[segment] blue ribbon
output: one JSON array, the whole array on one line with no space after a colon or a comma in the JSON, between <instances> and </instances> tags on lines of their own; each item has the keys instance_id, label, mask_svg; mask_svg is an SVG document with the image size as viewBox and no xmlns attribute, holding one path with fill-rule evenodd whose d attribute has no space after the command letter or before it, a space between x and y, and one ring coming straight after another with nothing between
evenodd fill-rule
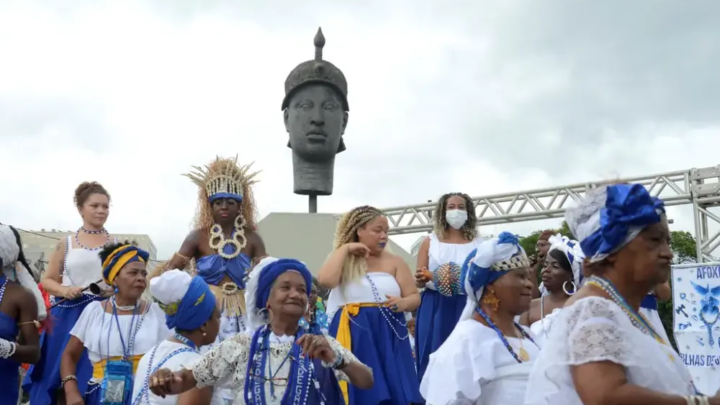
<instances>
[{"instance_id":1,"label":"blue ribbon","mask_svg":"<svg viewBox=\"0 0 720 405\"><path fill-rule=\"evenodd\" d=\"M473 290L477 291L489 284L491 284L509 271L504 271L494 270L490 267L486 268L476 265L473 261L477 253L477 249L474 249L467 257L463 264L461 274L461 285L465 286L465 279L467 278ZM518 247L518 253L520 253L520 247L518 238L514 235L508 232L502 232L498 237L496 244L511 244Z\"/></svg>"},{"instance_id":2,"label":"blue ribbon","mask_svg":"<svg viewBox=\"0 0 720 405\"><path fill-rule=\"evenodd\" d=\"M644 186L637 184L630 185L624 184L607 186L607 194L605 206L600 212L600 228L595 232L580 242L581 247L587 258L591 258L600 254L611 254L624 244L627 237L633 228L644 227L660 222L662 216L658 212L664 213L664 203L659 199L651 196Z\"/></svg>"}]
</instances>

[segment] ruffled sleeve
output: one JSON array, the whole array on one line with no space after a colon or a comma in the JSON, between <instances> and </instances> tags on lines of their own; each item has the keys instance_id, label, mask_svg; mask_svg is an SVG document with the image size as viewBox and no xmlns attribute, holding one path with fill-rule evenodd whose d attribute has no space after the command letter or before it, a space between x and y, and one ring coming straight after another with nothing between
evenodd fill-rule
<instances>
[{"instance_id":1,"label":"ruffled sleeve","mask_svg":"<svg viewBox=\"0 0 720 405\"><path fill-rule=\"evenodd\" d=\"M70 333L82 342L85 343L90 335L94 335L97 334L91 331L98 328L101 324L100 320L104 312L100 302L98 301L93 301L85 307L72 329Z\"/></svg>"},{"instance_id":2,"label":"ruffled sleeve","mask_svg":"<svg viewBox=\"0 0 720 405\"><path fill-rule=\"evenodd\" d=\"M435 353L431 354L428 366L421 383L420 390L427 403L434 405L454 405L475 404L482 392L481 386L485 382L492 381L496 376L497 365L495 352L499 352L501 348L496 345L497 339L494 331L473 320L467 320L459 323L445 342Z\"/></svg>"},{"instance_id":3,"label":"ruffled sleeve","mask_svg":"<svg viewBox=\"0 0 720 405\"><path fill-rule=\"evenodd\" d=\"M650 337L643 334L632 325L627 316L619 306L610 300L598 297L586 297L563 309L552 322L552 329L549 333L539 357L536 361L528 382L525 405L556 404L581 405L571 374L571 367L590 363L608 361L623 366L627 371L628 380L634 384L648 388L672 375L678 376L678 370L669 359L663 348Z\"/></svg>"},{"instance_id":4,"label":"ruffled sleeve","mask_svg":"<svg viewBox=\"0 0 720 405\"><path fill-rule=\"evenodd\" d=\"M210 350L199 360L194 364L191 367L198 388L210 386L221 385L232 379L236 376L244 378L249 356L249 346L251 342L251 337L247 334L238 334L233 337L224 341Z\"/></svg>"}]
</instances>

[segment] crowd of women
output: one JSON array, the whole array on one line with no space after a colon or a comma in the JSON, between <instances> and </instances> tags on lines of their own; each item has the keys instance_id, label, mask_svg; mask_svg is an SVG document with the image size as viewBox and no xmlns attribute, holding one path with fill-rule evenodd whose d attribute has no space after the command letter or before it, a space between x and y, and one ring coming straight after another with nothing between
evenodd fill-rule
<instances>
[{"instance_id":1,"label":"crowd of women","mask_svg":"<svg viewBox=\"0 0 720 405\"><path fill-rule=\"evenodd\" d=\"M301 258L270 258L255 227L255 206L251 188L257 176L234 159L218 159L188 175L200 189L196 225L174 256L148 273L149 254L130 241L118 241L105 228L111 195L99 183L82 183L74 196L83 223L75 234L60 242L42 279L42 287L52 298L48 312L23 255L20 234L11 226L0 226L0 379L4 388L19 387L19 364L31 363L22 385L32 405L247 404L345 404L349 405L446 404L540 405L611 404L720 404L720 396L698 392L679 355L670 345L657 315L656 296L665 296L672 258L663 203L639 185L615 184L597 187L565 215L576 240L546 233L539 238L537 259L528 257L515 236L506 232L488 240L478 237L474 205L467 195L453 192L440 198L434 216L435 231L420 246L415 273L401 258L386 250L389 223L380 210L365 205L347 212L338 223L333 250L314 280ZM9 389L0 398L0 405L17 404L16 390ZM324 308L316 296L319 285L332 290ZM416 313L414 339L408 328L407 313Z\"/></svg>"}]
</instances>

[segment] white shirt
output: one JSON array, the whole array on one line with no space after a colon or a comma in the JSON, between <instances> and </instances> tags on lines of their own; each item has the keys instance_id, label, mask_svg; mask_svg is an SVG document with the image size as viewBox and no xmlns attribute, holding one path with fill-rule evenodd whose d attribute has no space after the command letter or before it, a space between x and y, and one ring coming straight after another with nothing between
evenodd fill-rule
<instances>
[{"instance_id":1,"label":"white shirt","mask_svg":"<svg viewBox=\"0 0 720 405\"><path fill-rule=\"evenodd\" d=\"M145 354L140 361L135 376L135 380L132 397L133 404L146 405L173 405L177 404L178 396L167 396L164 398L157 396L145 389L149 377L149 373L159 368L165 368L174 372L188 367L193 363L201 359L201 355L195 351L184 351L174 354L172 353L189 347L185 345L177 342L165 340ZM214 391L210 405L225 405L219 391ZM142 393L142 397L138 402L137 397Z\"/></svg>"}]
</instances>

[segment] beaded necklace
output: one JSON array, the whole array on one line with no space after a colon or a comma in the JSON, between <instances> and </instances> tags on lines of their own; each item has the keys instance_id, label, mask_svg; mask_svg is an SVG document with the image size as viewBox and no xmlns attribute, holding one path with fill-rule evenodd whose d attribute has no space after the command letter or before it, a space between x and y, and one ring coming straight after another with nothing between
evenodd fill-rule
<instances>
[{"instance_id":1,"label":"beaded necklace","mask_svg":"<svg viewBox=\"0 0 720 405\"><path fill-rule=\"evenodd\" d=\"M110 236L108 231L104 228L99 231L87 231L81 227L76 231L75 236L75 241L79 247L85 250L91 251L95 251L103 248L110 240ZM98 247L92 248L87 247L82 244L79 239L79 235L81 231L88 234L97 234L104 233L106 236L106 241Z\"/></svg>"},{"instance_id":2,"label":"beaded necklace","mask_svg":"<svg viewBox=\"0 0 720 405\"><path fill-rule=\"evenodd\" d=\"M249 363L247 368L244 391L245 401L248 405L263 405L267 403L265 397L265 383L272 380L272 373L269 378L265 377L265 369L270 353L269 335L270 333L269 326L265 325L254 333L250 346ZM312 385L318 394L320 405L325 405L325 398L315 374L314 364L312 360L301 355L301 347L293 342L287 357L292 362L287 380L289 382L280 404L307 405L310 391ZM301 337L305 332L299 327L297 337Z\"/></svg>"},{"instance_id":3,"label":"beaded necklace","mask_svg":"<svg viewBox=\"0 0 720 405\"><path fill-rule=\"evenodd\" d=\"M161 345L156 345L151 352L147 369L148 371L142 388L131 404L135 405L139 405L142 399L145 398L145 403L150 404L149 389L149 380L151 375L161 368L172 358L179 354L189 352L199 353L199 352L194 343L185 337L177 333L176 333L174 337L186 345L187 347L178 348L166 356L153 368L153 363L157 349Z\"/></svg>"},{"instance_id":4,"label":"beaded necklace","mask_svg":"<svg viewBox=\"0 0 720 405\"><path fill-rule=\"evenodd\" d=\"M490 328L494 330L508 351L515 359L519 363L530 361L530 356L526 350L522 346L522 342L519 350L517 354L504 335L492 321L488 315L484 313L480 307L476 307L476 312L483 318ZM539 348L532 338L521 326L514 322L515 327L519 330L523 337L527 339Z\"/></svg>"},{"instance_id":5,"label":"beaded necklace","mask_svg":"<svg viewBox=\"0 0 720 405\"><path fill-rule=\"evenodd\" d=\"M407 340L410 334L407 328L407 324L401 321L396 317L394 312L391 312L388 308L383 305L379 305L379 309L384 318L393 331L396 337L401 340ZM375 284L372 280L370 276L366 274L366 278L370 285L376 304L383 304L384 302L381 297ZM405 328L405 336L401 336L396 329L391 321L391 319L395 321L401 328Z\"/></svg>"},{"instance_id":6,"label":"beaded necklace","mask_svg":"<svg viewBox=\"0 0 720 405\"><path fill-rule=\"evenodd\" d=\"M668 345L655 331L646 318L632 307L627 302L620 294L610 281L593 275L587 282L587 283L603 290L623 311L628 317L634 326L646 334L654 338L659 344Z\"/></svg>"}]
</instances>

